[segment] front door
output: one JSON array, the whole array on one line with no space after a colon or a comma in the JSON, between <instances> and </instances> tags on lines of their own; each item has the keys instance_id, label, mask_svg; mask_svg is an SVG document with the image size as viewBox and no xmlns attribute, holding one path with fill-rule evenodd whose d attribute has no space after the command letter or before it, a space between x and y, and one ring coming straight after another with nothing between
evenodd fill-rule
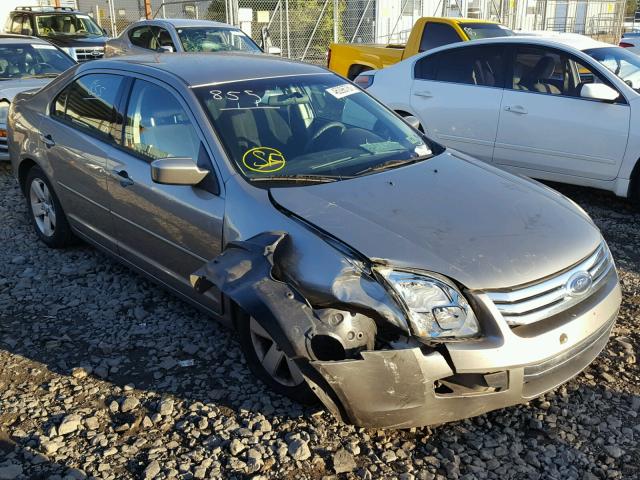
<instances>
[{"instance_id":1,"label":"front door","mask_svg":"<svg viewBox=\"0 0 640 480\"><path fill-rule=\"evenodd\" d=\"M189 282L189 275L221 252L224 208L224 200L219 194L216 176L200 132L186 104L178 94L163 84L136 78L132 86L125 117L125 132L122 150L109 164L109 190L112 197L112 215L120 253L123 258L187 297L194 298L205 307L217 313L221 308L219 292L212 291L203 296L196 295ZM164 185L153 183L149 164L155 159L169 157L189 157L212 173L198 186Z\"/></svg>"},{"instance_id":2,"label":"front door","mask_svg":"<svg viewBox=\"0 0 640 480\"><path fill-rule=\"evenodd\" d=\"M503 97L494 157L494 162L532 177L579 183L579 177L603 180L615 179L626 149L629 126L630 108L622 96L614 104L579 97L583 84L598 82L606 82L593 67L558 50L524 46L516 48L510 84Z\"/></svg>"},{"instance_id":3,"label":"front door","mask_svg":"<svg viewBox=\"0 0 640 480\"><path fill-rule=\"evenodd\" d=\"M437 141L491 163L503 89L504 72L501 47L477 46L470 47L464 46L424 57L416 63L415 74L411 92L411 107L418 116L425 131Z\"/></svg>"}]
</instances>

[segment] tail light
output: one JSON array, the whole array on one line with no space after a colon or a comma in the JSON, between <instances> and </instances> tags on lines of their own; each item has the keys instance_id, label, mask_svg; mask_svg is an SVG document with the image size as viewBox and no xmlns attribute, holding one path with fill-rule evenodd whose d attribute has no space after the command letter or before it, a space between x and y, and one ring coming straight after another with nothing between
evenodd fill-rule
<instances>
[{"instance_id":1,"label":"tail light","mask_svg":"<svg viewBox=\"0 0 640 480\"><path fill-rule=\"evenodd\" d=\"M633 47L636 45L622 41L620 41L619 46L619 47L628 48Z\"/></svg>"}]
</instances>

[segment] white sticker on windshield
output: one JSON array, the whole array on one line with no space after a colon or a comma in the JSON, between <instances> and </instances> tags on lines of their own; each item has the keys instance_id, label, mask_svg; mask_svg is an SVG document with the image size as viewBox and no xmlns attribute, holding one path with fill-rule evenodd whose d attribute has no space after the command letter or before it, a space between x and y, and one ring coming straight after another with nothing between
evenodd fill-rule
<instances>
[{"instance_id":1,"label":"white sticker on windshield","mask_svg":"<svg viewBox=\"0 0 640 480\"><path fill-rule=\"evenodd\" d=\"M40 44L32 44L31 46L35 49L39 49L56 50L56 47L52 45Z\"/></svg>"},{"instance_id":2,"label":"white sticker on windshield","mask_svg":"<svg viewBox=\"0 0 640 480\"><path fill-rule=\"evenodd\" d=\"M360 92L360 90L355 86L351 84L345 84L337 86L326 89L327 92L333 96L338 99Z\"/></svg>"}]
</instances>

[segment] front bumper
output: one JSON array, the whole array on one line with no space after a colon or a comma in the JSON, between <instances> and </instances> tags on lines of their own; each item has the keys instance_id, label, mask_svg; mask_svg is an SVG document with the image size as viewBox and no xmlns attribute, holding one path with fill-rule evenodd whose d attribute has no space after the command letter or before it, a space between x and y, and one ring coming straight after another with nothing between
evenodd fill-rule
<instances>
[{"instance_id":1,"label":"front bumper","mask_svg":"<svg viewBox=\"0 0 640 480\"><path fill-rule=\"evenodd\" d=\"M0 161L9 161L10 159L8 148L8 141L7 137L0 134ZM0 124L0 130L2 130L6 131L6 126L2 124Z\"/></svg>"},{"instance_id":2,"label":"front bumper","mask_svg":"<svg viewBox=\"0 0 640 480\"><path fill-rule=\"evenodd\" d=\"M616 318L621 301L621 293L615 269L612 269L602 287L595 293L576 306L559 314L526 327L510 328L486 295L476 294L477 309L497 320L481 340L473 342L447 343L445 352L415 348L362 352L362 360L328 361L309 362L332 389L341 404L344 420L363 427L384 428L405 428L436 424L472 417L492 410L526 402L562 384L583 370L605 347ZM452 379L466 383L464 388L442 389L438 386ZM328 408L335 411L335 405L326 404Z\"/></svg>"}]
</instances>

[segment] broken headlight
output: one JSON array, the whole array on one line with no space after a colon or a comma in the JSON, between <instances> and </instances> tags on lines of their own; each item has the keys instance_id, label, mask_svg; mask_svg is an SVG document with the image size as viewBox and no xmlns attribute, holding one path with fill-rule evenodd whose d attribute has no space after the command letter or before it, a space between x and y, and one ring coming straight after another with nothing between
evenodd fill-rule
<instances>
[{"instance_id":1,"label":"broken headlight","mask_svg":"<svg viewBox=\"0 0 640 480\"><path fill-rule=\"evenodd\" d=\"M441 279L411 272L386 269L377 270L385 279L404 305L407 312L412 331L418 337L425 339L458 339L479 336L479 324L471 307L461 293L453 286Z\"/></svg>"}]
</instances>

